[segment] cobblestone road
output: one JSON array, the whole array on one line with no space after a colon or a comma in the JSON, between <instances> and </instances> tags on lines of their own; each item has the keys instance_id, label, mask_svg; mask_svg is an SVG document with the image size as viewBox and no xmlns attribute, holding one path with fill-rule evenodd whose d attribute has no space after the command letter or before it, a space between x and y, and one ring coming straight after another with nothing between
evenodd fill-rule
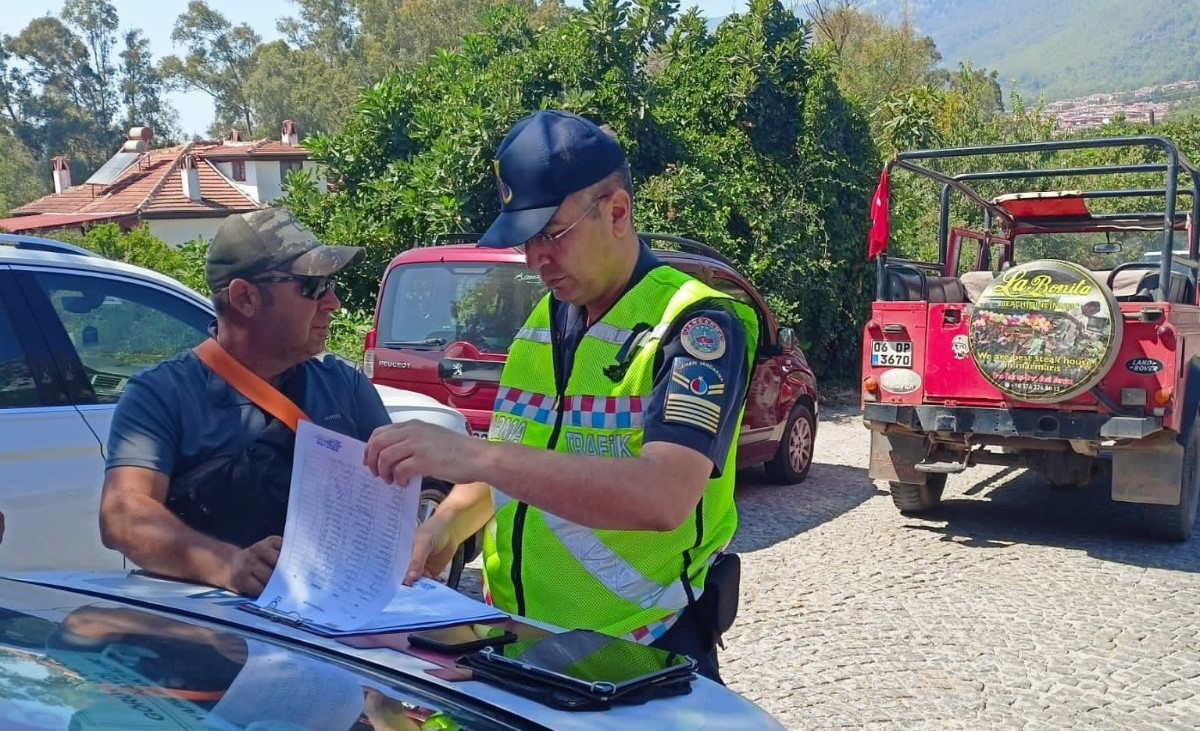
<instances>
[{"instance_id":1,"label":"cobblestone road","mask_svg":"<svg viewBox=\"0 0 1200 731\"><path fill-rule=\"evenodd\" d=\"M730 686L760 704L790 728L1083 729L1200 729L1200 539L1182 545L1154 543L1137 535L1137 507L1111 503L1103 481L1078 491L1055 492L1029 473L985 466L951 478L937 519L903 517L894 508L884 483L873 484L866 476L867 434L856 411L826 409L818 435L815 464L807 481L791 488L766 485L751 471L739 480L740 528L733 545L743 556L742 607L722 654L722 674ZM477 564L464 576L464 589L478 588Z\"/></svg>"}]
</instances>

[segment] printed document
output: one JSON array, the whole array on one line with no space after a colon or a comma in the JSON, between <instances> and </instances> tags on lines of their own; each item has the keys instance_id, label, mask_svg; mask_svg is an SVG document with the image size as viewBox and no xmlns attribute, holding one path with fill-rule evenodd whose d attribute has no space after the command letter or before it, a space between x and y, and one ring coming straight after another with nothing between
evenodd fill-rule
<instances>
[{"instance_id":1,"label":"printed document","mask_svg":"<svg viewBox=\"0 0 1200 731\"><path fill-rule=\"evenodd\" d=\"M277 565L253 609L326 634L397 630L455 624L504 615L437 582L423 579L409 588L401 584L410 560L422 480L417 476L404 485L390 485L373 476L363 462L365 443L301 420L297 430L289 500L281 552Z\"/></svg>"}]
</instances>

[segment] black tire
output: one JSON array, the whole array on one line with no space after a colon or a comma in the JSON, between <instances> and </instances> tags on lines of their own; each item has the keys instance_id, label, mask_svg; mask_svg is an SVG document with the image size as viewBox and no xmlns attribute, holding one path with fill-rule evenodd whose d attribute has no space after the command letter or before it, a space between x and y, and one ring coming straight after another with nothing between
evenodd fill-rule
<instances>
[{"instance_id":1,"label":"black tire","mask_svg":"<svg viewBox=\"0 0 1200 731\"><path fill-rule=\"evenodd\" d=\"M418 525L432 515L447 494L448 487L444 489L439 485L427 480L422 487L418 511ZM456 549L453 557L450 563L439 578L448 586L456 589L460 581L464 565L466 561L464 544L460 544Z\"/></svg>"},{"instance_id":2,"label":"black tire","mask_svg":"<svg viewBox=\"0 0 1200 731\"><path fill-rule=\"evenodd\" d=\"M1197 464L1200 459L1200 421L1193 428L1185 449L1181 474L1180 501L1178 505L1143 505L1144 526L1147 532L1152 536L1158 539L1171 542L1186 542L1192 535L1196 521L1198 504L1200 504L1200 469Z\"/></svg>"},{"instance_id":3,"label":"black tire","mask_svg":"<svg viewBox=\"0 0 1200 731\"><path fill-rule=\"evenodd\" d=\"M796 403L792 407L776 452L775 456L764 465L767 476L771 481L780 484L797 484L805 479L811 467L814 447L816 426L814 417L808 407L801 403Z\"/></svg>"},{"instance_id":4,"label":"black tire","mask_svg":"<svg viewBox=\"0 0 1200 731\"><path fill-rule=\"evenodd\" d=\"M912 483L890 482L891 493L894 504L903 514L920 514L933 511L940 503L947 479L946 473L929 473L925 484L921 485Z\"/></svg>"}]
</instances>

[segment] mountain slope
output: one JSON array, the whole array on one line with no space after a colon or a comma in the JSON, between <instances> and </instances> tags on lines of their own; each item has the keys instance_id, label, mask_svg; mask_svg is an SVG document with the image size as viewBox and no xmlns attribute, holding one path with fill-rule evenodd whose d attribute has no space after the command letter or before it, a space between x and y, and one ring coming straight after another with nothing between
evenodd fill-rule
<instances>
[{"instance_id":1,"label":"mountain slope","mask_svg":"<svg viewBox=\"0 0 1200 731\"><path fill-rule=\"evenodd\" d=\"M933 38L947 66L953 68L961 60L970 60L976 66L996 70L1006 91L1011 84L1029 98L1043 93L1048 101L1098 92L1131 90L1138 87L1200 77L1200 2L1193 0L1008 0L1002 4L990 0L909 0L918 31ZM896 20L904 0L864 0L860 8Z\"/></svg>"}]
</instances>

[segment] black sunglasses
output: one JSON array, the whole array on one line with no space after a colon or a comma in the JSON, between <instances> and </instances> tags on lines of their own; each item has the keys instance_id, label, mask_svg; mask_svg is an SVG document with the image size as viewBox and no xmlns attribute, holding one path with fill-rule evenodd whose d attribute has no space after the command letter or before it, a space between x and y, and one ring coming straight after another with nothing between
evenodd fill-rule
<instances>
[{"instance_id":1,"label":"black sunglasses","mask_svg":"<svg viewBox=\"0 0 1200 731\"><path fill-rule=\"evenodd\" d=\"M336 285L336 275L325 276L282 275L280 276L266 276L248 280L252 283L270 283L295 281L300 283L299 291L302 296L315 301L320 299L327 293L335 289Z\"/></svg>"}]
</instances>

